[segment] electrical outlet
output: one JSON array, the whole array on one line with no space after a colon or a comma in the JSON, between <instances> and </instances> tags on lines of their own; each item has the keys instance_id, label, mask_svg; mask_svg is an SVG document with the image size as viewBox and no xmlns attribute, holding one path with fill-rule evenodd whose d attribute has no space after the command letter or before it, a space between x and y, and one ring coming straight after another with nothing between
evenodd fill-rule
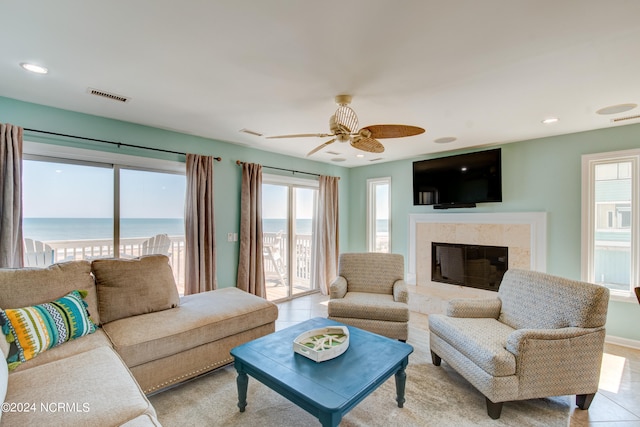
<instances>
[{"instance_id":1,"label":"electrical outlet","mask_svg":"<svg viewBox=\"0 0 640 427\"><path fill-rule=\"evenodd\" d=\"M234 234L235 233L229 232L227 236L227 241L230 242L234 241Z\"/></svg>"}]
</instances>

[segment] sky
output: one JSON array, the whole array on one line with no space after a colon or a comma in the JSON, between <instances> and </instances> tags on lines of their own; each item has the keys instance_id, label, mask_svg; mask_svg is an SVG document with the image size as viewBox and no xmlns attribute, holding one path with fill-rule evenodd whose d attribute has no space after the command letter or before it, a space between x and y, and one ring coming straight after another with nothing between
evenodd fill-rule
<instances>
[{"instance_id":1,"label":"sky","mask_svg":"<svg viewBox=\"0 0 640 427\"><path fill-rule=\"evenodd\" d=\"M113 218L113 169L108 168L60 163L26 160L23 164L23 201L24 217L32 218ZM122 169L121 174L121 208L120 217L125 218L182 218L184 214L184 198L186 183L184 175Z\"/></svg>"},{"instance_id":2,"label":"sky","mask_svg":"<svg viewBox=\"0 0 640 427\"><path fill-rule=\"evenodd\" d=\"M285 185L263 184L263 191L262 195L263 203L262 216L267 219L276 218L287 218L288 205L287 200L287 193L288 189ZM299 219L311 219L313 216L314 206L313 202L314 190L306 188L295 188L296 208L296 217Z\"/></svg>"},{"instance_id":3,"label":"sky","mask_svg":"<svg viewBox=\"0 0 640 427\"><path fill-rule=\"evenodd\" d=\"M72 164L27 160L23 162L23 196L24 216L29 218L113 218L113 169L107 168ZM125 218L182 218L184 214L184 200L186 181L185 175L121 169L121 195L120 217ZM263 218L286 218L288 209L287 200L287 187L283 185L263 184ZM300 219L312 219L314 210L314 190L307 188L295 188L296 210L296 217ZM378 219L387 219L388 205L387 188L377 188L377 203Z\"/></svg>"}]
</instances>

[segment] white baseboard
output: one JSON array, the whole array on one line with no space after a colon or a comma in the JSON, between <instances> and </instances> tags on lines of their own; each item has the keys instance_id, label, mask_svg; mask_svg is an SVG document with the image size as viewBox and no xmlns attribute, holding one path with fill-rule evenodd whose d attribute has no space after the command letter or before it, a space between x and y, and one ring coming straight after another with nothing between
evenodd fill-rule
<instances>
[{"instance_id":1,"label":"white baseboard","mask_svg":"<svg viewBox=\"0 0 640 427\"><path fill-rule=\"evenodd\" d=\"M605 341L607 343L618 345L635 349L640 350L640 341L615 336L607 335L606 334Z\"/></svg>"}]
</instances>

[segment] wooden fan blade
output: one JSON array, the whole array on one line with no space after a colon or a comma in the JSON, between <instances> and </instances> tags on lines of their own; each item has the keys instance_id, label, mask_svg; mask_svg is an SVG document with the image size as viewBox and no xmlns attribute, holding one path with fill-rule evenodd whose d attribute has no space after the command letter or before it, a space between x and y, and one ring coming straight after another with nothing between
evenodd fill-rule
<instances>
[{"instance_id":1,"label":"wooden fan blade","mask_svg":"<svg viewBox=\"0 0 640 427\"><path fill-rule=\"evenodd\" d=\"M349 107L345 105L341 105L334 114L333 119L337 125L342 126L344 130L345 128L347 133L355 132L358 128L358 119L356 114L354 110Z\"/></svg>"},{"instance_id":2,"label":"wooden fan blade","mask_svg":"<svg viewBox=\"0 0 640 427\"><path fill-rule=\"evenodd\" d=\"M384 146L378 141L376 139L364 137L356 137L351 140L350 144L355 148L363 151L375 153L381 153L385 151Z\"/></svg>"},{"instance_id":3,"label":"wooden fan blade","mask_svg":"<svg viewBox=\"0 0 640 427\"><path fill-rule=\"evenodd\" d=\"M268 139L283 138L292 138L313 137L330 137L335 135L329 134L315 133L317 134L300 134L282 135L265 137Z\"/></svg>"},{"instance_id":4,"label":"wooden fan blade","mask_svg":"<svg viewBox=\"0 0 640 427\"><path fill-rule=\"evenodd\" d=\"M371 138L381 139L390 138L396 138L412 136L424 133L425 129L419 127L407 125L387 124L380 125L373 125L362 128L371 131Z\"/></svg>"},{"instance_id":5,"label":"wooden fan blade","mask_svg":"<svg viewBox=\"0 0 640 427\"><path fill-rule=\"evenodd\" d=\"M318 146L311 151L307 154L307 157L310 156L323 148L331 144L336 141L336 138L334 138Z\"/></svg>"}]
</instances>

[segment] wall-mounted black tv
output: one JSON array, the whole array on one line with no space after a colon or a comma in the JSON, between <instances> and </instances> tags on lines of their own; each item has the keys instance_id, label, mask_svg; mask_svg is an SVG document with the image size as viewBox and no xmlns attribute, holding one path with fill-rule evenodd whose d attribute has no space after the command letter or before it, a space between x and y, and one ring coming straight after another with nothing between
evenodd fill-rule
<instances>
[{"instance_id":1,"label":"wall-mounted black tv","mask_svg":"<svg viewBox=\"0 0 640 427\"><path fill-rule=\"evenodd\" d=\"M477 203L502 202L501 159L501 148L490 150L413 162L413 197L414 205L432 205L437 209L443 209L459 207L475 207Z\"/></svg>"}]
</instances>

